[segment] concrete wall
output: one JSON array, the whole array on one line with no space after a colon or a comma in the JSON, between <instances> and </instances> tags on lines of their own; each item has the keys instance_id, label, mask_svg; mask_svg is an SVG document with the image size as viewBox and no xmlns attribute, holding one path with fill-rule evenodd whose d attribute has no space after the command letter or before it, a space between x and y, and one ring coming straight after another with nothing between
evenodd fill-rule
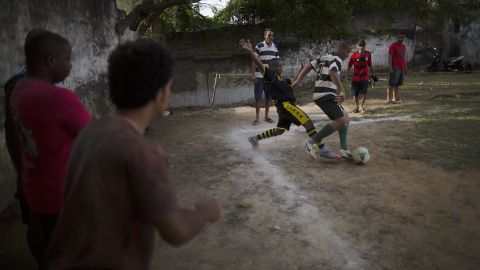
<instances>
[{"instance_id":1,"label":"concrete wall","mask_svg":"<svg viewBox=\"0 0 480 270\"><path fill-rule=\"evenodd\" d=\"M480 19L468 25L464 25L459 27L458 32L456 32L455 25L453 22L448 23L443 32L443 58L447 58L449 53L453 46L457 45L460 50L460 54L465 56L465 61L469 62L473 64L480 64Z\"/></svg>"},{"instance_id":2,"label":"concrete wall","mask_svg":"<svg viewBox=\"0 0 480 270\"><path fill-rule=\"evenodd\" d=\"M67 38L73 47L72 63L74 68L64 84L76 91L90 110L96 114L101 114L108 110L108 103L105 76L108 54L118 43L120 38L116 36L114 29L117 12L114 0L15 0L0 0L0 22L2 26L0 32L0 85L2 89L0 93L0 119L4 119L3 98L3 84L16 68L24 63L23 45L26 34L33 28L41 28L56 32ZM11 202L15 188L13 170L6 149L4 140L3 123L0 128L0 210L4 209L7 203Z\"/></svg>"},{"instance_id":3,"label":"concrete wall","mask_svg":"<svg viewBox=\"0 0 480 270\"><path fill-rule=\"evenodd\" d=\"M167 41L177 60L177 68L175 74L171 107L192 106L207 106L212 98L215 79L215 74L219 74L215 96L215 105L226 105L248 103L253 102L253 83L251 79L251 62L247 54L239 48L238 42L239 38L250 38L254 45L263 40L263 29L258 27L232 27L197 33L183 33L172 37ZM294 34L283 34L276 31L275 42L279 49L284 68L284 75L294 75L300 69L300 57L305 57L313 59L323 54L334 51L336 41L328 39L322 40L300 39ZM376 68L383 68L388 66L388 47L395 39L394 35L382 36L367 37L367 49L372 52L373 64ZM414 56L415 45L414 40L406 37L405 44L407 48L407 57L410 61ZM313 79L313 71L305 81ZM352 42L352 50L356 46ZM347 63L345 61L344 70Z\"/></svg>"},{"instance_id":4,"label":"concrete wall","mask_svg":"<svg viewBox=\"0 0 480 270\"><path fill-rule=\"evenodd\" d=\"M113 27L117 13L114 0L78 0L74 1L54 0L0 0L0 20L3 25L0 36L0 42L2 46L0 50L0 58L2 62L0 69L0 81L4 82L7 77L20 65L24 64L23 45L26 34L33 28L41 28L60 33L69 40L73 48L73 70L65 82L69 87L74 88L88 81L96 81L106 68L106 54L118 43Z\"/></svg>"}]
</instances>

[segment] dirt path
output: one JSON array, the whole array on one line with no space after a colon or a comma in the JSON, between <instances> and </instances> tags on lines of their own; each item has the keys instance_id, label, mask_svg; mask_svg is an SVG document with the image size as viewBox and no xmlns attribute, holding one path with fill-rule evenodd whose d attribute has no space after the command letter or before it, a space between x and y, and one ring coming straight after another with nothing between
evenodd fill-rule
<instances>
[{"instance_id":1,"label":"dirt path","mask_svg":"<svg viewBox=\"0 0 480 270\"><path fill-rule=\"evenodd\" d=\"M209 228L196 239L184 247L174 249L160 243L153 266L157 269L193 269L474 269L480 264L479 191L480 170L473 168L455 172L447 172L427 162L408 160L408 155L396 156L390 145L399 138L391 130L410 132L412 123L406 118L374 118L362 117L351 123L349 139L351 146L366 145L374 159L364 167L345 161L311 160L303 150L304 132L293 127L291 131L278 138L262 141L259 150L254 151L246 141L247 137L272 126L265 123L258 126L250 126L252 108L242 108L201 112L183 112L155 122L153 137L164 145L173 166L172 175L181 200L190 205L204 196L215 196L222 206L223 214L221 222ZM327 121L313 105L302 106L319 126ZM338 149L338 135L333 135L327 141L334 149Z\"/></svg>"},{"instance_id":2,"label":"dirt path","mask_svg":"<svg viewBox=\"0 0 480 270\"><path fill-rule=\"evenodd\" d=\"M372 161L363 167L347 161L312 160L304 151L305 132L292 126L291 131L277 138L261 141L260 149L253 151L245 138L273 126L267 123L251 126L253 108L247 107L212 110L182 111L155 121L151 138L161 143L168 154L171 167L171 177L182 203L186 206L193 206L196 201L209 196L216 198L223 209L221 222L207 228L196 238L185 246L173 248L158 240L152 269L232 270L241 269L279 270L342 269L478 269L480 262L480 168L473 166L454 171L447 171L436 165L434 159L419 159L416 152L430 142L427 138L406 142L403 136L415 133L415 121L407 115L381 115L381 105L377 105L375 113L352 117L349 133L349 144L353 147L363 145L371 151ZM2 227L0 248L0 269L33 269L33 263L24 244L24 232L18 218ZM327 121L314 104L301 106L320 127ZM338 135L334 134L325 141L335 150L339 148Z\"/></svg>"}]
</instances>

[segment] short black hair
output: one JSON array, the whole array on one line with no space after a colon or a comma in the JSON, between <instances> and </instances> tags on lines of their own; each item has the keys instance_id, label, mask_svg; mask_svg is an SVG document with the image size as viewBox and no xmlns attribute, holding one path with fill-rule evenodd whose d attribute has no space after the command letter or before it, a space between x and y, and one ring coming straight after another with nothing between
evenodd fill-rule
<instances>
[{"instance_id":1,"label":"short black hair","mask_svg":"<svg viewBox=\"0 0 480 270\"><path fill-rule=\"evenodd\" d=\"M359 40L358 45L364 47L366 46L366 41L364 39L360 39L362 40Z\"/></svg>"},{"instance_id":2,"label":"short black hair","mask_svg":"<svg viewBox=\"0 0 480 270\"><path fill-rule=\"evenodd\" d=\"M274 58L270 60L269 63L270 64L282 64L281 60L278 58Z\"/></svg>"},{"instance_id":3,"label":"short black hair","mask_svg":"<svg viewBox=\"0 0 480 270\"><path fill-rule=\"evenodd\" d=\"M48 32L48 31L43 29L37 28L30 30L27 34L25 39L24 48L25 48L27 43L33 38L43 33Z\"/></svg>"},{"instance_id":4,"label":"short black hair","mask_svg":"<svg viewBox=\"0 0 480 270\"><path fill-rule=\"evenodd\" d=\"M174 61L172 55L161 43L150 40L142 39L134 41L129 41L119 45L110 55L108 61L108 75L110 95L111 100L118 108L129 109L133 109L140 108L156 97L158 91L165 86L172 77Z\"/></svg>"},{"instance_id":5,"label":"short black hair","mask_svg":"<svg viewBox=\"0 0 480 270\"><path fill-rule=\"evenodd\" d=\"M27 68L39 62L43 61L44 58L50 55L55 54L61 51L61 48L66 46L70 47L69 41L60 35L61 34L50 32L50 31L38 29L30 31L26 38L24 48L26 60Z\"/></svg>"}]
</instances>

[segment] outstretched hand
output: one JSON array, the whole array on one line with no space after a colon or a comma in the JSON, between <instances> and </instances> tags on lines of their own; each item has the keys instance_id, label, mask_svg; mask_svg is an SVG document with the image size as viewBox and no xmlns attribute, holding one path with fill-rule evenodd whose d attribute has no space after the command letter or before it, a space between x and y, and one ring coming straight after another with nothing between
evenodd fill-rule
<instances>
[{"instance_id":1,"label":"outstretched hand","mask_svg":"<svg viewBox=\"0 0 480 270\"><path fill-rule=\"evenodd\" d=\"M343 94L343 93L341 94L336 96L335 99L335 101L338 102L336 103L340 105L344 102L345 98Z\"/></svg>"},{"instance_id":2,"label":"outstretched hand","mask_svg":"<svg viewBox=\"0 0 480 270\"><path fill-rule=\"evenodd\" d=\"M196 204L196 209L204 214L208 221L212 223L217 222L220 218L220 209L217 203L212 199L207 199Z\"/></svg>"},{"instance_id":3,"label":"outstretched hand","mask_svg":"<svg viewBox=\"0 0 480 270\"><path fill-rule=\"evenodd\" d=\"M250 52L253 52L253 49L249 39L245 40L246 39L242 39L239 41L239 45L244 49Z\"/></svg>"}]
</instances>

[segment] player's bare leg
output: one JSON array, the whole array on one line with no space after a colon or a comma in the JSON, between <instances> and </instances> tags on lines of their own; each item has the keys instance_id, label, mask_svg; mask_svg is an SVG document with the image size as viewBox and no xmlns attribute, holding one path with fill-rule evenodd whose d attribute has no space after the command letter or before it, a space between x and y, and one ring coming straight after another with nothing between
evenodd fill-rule
<instances>
[{"instance_id":1,"label":"player's bare leg","mask_svg":"<svg viewBox=\"0 0 480 270\"><path fill-rule=\"evenodd\" d=\"M265 121L270 122L268 123L273 123L274 121L270 118L269 117L269 109L271 105L271 100L266 100L265 103Z\"/></svg>"},{"instance_id":2,"label":"player's bare leg","mask_svg":"<svg viewBox=\"0 0 480 270\"><path fill-rule=\"evenodd\" d=\"M355 96L354 95L354 99L356 106L356 110L355 108L354 113L358 113L360 111L359 102L359 97Z\"/></svg>"},{"instance_id":3,"label":"player's bare leg","mask_svg":"<svg viewBox=\"0 0 480 270\"><path fill-rule=\"evenodd\" d=\"M387 103L391 103L393 98L393 94L394 90L392 89L395 87L391 86L388 86L387 89Z\"/></svg>"},{"instance_id":4,"label":"player's bare leg","mask_svg":"<svg viewBox=\"0 0 480 270\"><path fill-rule=\"evenodd\" d=\"M255 101L255 107L256 115L255 119L252 124L256 125L257 124L259 123L260 106L260 101Z\"/></svg>"},{"instance_id":5,"label":"player's bare leg","mask_svg":"<svg viewBox=\"0 0 480 270\"><path fill-rule=\"evenodd\" d=\"M399 86L395 86L397 87L393 87L393 91L392 102L396 102L400 101L399 95L398 94Z\"/></svg>"},{"instance_id":6,"label":"player's bare leg","mask_svg":"<svg viewBox=\"0 0 480 270\"><path fill-rule=\"evenodd\" d=\"M363 113L365 112L365 108L366 94L364 94L360 96L361 102L361 107L360 112ZM358 104L357 107L358 109Z\"/></svg>"}]
</instances>

